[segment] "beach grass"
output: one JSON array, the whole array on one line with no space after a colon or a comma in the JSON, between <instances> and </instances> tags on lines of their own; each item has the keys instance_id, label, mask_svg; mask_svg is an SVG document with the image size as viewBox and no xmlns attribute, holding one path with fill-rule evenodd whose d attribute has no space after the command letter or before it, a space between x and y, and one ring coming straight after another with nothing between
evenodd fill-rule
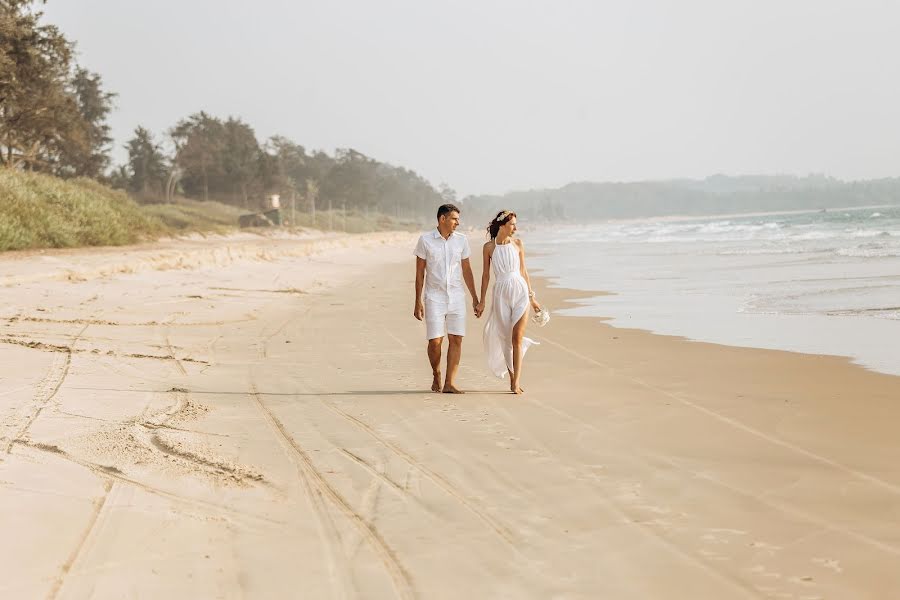
<instances>
[{"instance_id":1,"label":"beach grass","mask_svg":"<svg viewBox=\"0 0 900 600\"><path fill-rule=\"evenodd\" d=\"M224 233L234 229L238 222L238 217L247 211L237 207L213 201L200 201L183 198L178 198L174 203L166 204L149 204L140 206L141 211L147 216L158 220L163 224L168 234L173 234L196 232L207 232Z\"/></svg>"},{"instance_id":2,"label":"beach grass","mask_svg":"<svg viewBox=\"0 0 900 600\"><path fill-rule=\"evenodd\" d=\"M48 175L11 170L0 170L0 251L91 246L114 246L197 232L204 233L227 233L237 229L238 217L248 210L214 201L200 201L178 197L174 203L158 204L139 204L123 191L113 189L94 180L84 178L65 180ZM281 210L288 229L314 229L352 233L398 230L413 231L420 229L422 224L410 219L399 219L381 214L347 210L319 211L314 219L310 213L299 211L293 212L294 222L290 222L291 210ZM271 228L257 228L261 233Z\"/></svg>"},{"instance_id":3,"label":"beach grass","mask_svg":"<svg viewBox=\"0 0 900 600\"><path fill-rule=\"evenodd\" d=\"M294 227L317 229L328 231L341 231L349 233L364 233L380 231L418 231L423 227L422 223L409 219L400 219L379 213L368 213L352 210L334 210L330 211L318 211L314 220L311 213L305 212L296 212ZM291 211L282 209L283 214L289 222Z\"/></svg>"},{"instance_id":4,"label":"beach grass","mask_svg":"<svg viewBox=\"0 0 900 600\"><path fill-rule=\"evenodd\" d=\"M83 246L123 245L165 234L167 229L160 220L147 214L123 192L114 190L90 179L64 180L47 175L9 170L0 170L0 251L42 248L59 248Z\"/></svg>"}]
</instances>

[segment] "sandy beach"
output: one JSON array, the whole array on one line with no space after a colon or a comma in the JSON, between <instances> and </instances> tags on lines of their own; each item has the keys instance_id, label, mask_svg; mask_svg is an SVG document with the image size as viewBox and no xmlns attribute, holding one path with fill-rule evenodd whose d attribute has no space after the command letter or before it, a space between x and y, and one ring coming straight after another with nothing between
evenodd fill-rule
<instances>
[{"instance_id":1,"label":"sandy beach","mask_svg":"<svg viewBox=\"0 0 900 600\"><path fill-rule=\"evenodd\" d=\"M0 255L0 486L0 598L333 598L892 599L900 596L900 377L876 374L840 358L727 347L611 327L599 318L554 316L548 327L528 330L541 345L528 352L520 397L487 373L481 349L481 322L470 317L458 384L467 395L431 394L423 325L413 319L413 234L387 233L348 237L199 239L120 249ZM536 280L538 298L553 311L580 295Z\"/></svg>"}]
</instances>

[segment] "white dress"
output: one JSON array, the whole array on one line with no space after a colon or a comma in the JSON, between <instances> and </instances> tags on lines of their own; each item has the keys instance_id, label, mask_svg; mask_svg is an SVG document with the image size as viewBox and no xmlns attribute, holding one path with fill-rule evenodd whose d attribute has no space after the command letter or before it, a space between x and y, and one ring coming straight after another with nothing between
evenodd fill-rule
<instances>
[{"instance_id":1,"label":"white dress","mask_svg":"<svg viewBox=\"0 0 900 600\"><path fill-rule=\"evenodd\" d=\"M492 300L483 335L484 346L490 371L498 377L504 377L513 367L512 328L526 312L529 306L528 286L520 271L520 263L518 246L511 242L501 245L495 245L491 258L491 272L494 282ZM522 357L532 344L540 345L527 337L522 340Z\"/></svg>"}]
</instances>

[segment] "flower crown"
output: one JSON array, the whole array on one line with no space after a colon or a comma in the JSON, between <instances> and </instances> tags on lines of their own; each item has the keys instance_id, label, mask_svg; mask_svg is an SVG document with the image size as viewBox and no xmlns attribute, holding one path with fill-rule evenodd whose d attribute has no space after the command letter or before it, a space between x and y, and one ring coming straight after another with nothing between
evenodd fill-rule
<instances>
[{"instance_id":1,"label":"flower crown","mask_svg":"<svg viewBox=\"0 0 900 600\"><path fill-rule=\"evenodd\" d=\"M511 211L507 210L505 210L502 212L496 217L495 222L501 222L511 214Z\"/></svg>"}]
</instances>

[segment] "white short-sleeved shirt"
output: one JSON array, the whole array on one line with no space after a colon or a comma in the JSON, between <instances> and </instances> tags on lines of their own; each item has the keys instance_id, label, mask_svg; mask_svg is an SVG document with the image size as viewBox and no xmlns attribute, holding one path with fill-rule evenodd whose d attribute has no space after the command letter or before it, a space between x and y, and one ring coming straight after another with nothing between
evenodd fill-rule
<instances>
[{"instance_id":1,"label":"white short-sleeved shirt","mask_svg":"<svg viewBox=\"0 0 900 600\"><path fill-rule=\"evenodd\" d=\"M436 228L420 236L414 252L417 257L426 260L426 275L424 285L424 300L426 304L431 304L434 308L445 309L449 312L465 311L465 288L463 282L461 261L470 257L469 241L465 235L454 232L445 240Z\"/></svg>"}]
</instances>

